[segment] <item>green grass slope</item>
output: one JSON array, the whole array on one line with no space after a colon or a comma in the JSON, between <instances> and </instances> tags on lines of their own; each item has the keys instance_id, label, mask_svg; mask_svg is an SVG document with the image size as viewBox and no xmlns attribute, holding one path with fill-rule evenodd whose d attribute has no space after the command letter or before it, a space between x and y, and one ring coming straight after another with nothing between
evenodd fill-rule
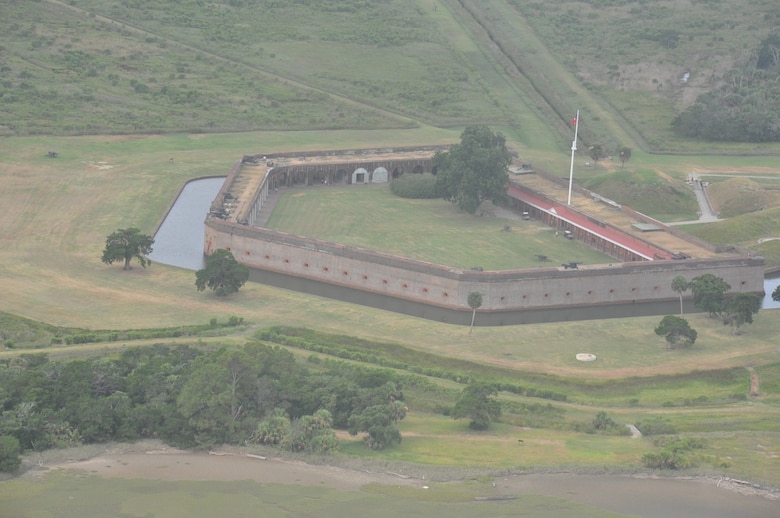
<instances>
[{"instance_id":1,"label":"green grass slope","mask_svg":"<svg viewBox=\"0 0 780 518\"><path fill-rule=\"evenodd\" d=\"M662 221L672 221L680 219L695 219L698 206L692 195L692 190L683 181L659 175L656 171L642 168L628 168L606 173L586 179L582 182L585 187L606 197Z\"/></svg>"}]
</instances>

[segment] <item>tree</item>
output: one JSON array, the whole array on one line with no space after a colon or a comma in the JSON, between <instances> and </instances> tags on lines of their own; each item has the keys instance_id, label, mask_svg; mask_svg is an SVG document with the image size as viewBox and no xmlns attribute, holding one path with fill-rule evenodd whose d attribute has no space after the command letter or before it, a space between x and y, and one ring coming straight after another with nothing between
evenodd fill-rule
<instances>
[{"instance_id":1,"label":"tree","mask_svg":"<svg viewBox=\"0 0 780 518\"><path fill-rule=\"evenodd\" d=\"M104 251L101 260L108 265L118 261L124 261L124 270L131 269L130 263L133 258L137 258L143 268L152 263L146 256L152 252L152 246L155 240L149 235L141 234L139 229L135 228L128 228L126 229L119 229L107 237Z\"/></svg>"},{"instance_id":2,"label":"tree","mask_svg":"<svg viewBox=\"0 0 780 518\"><path fill-rule=\"evenodd\" d=\"M482 294L478 292L470 292L467 299L468 305L473 309L469 333L471 334L473 327L475 319L476 311L482 305L483 299Z\"/></svg>"},{"instance_id":3,"label":"tree","mask_svg":"<svg viewBox=\"0 0 780 518\"><path fill-rule=\"evenodd\" d=\"M683 316L683 292L686 292L689 288L689 284L686 278L678 275L673 278L671 285L671 289L677 293L678 293L680 301L680 315Z\"/></svg>"},{"instance_id":4,"label":"tree","mask_svg":"<svg viewBox=\"0 0 780 518\"><path fill-rule=\"evenodd\" d=\"M293 451L305 451L319 453L326 453L338 449L338 440L332 427L333 423L333 419L331 413L325 409L319 409L315 414L304 416L292 423L289 444L283 444Z\"/></svg>"},{"instance_id":5,"label":"tree","mask_svg":"<svg viewBox=\"0 0 780 518\"><path fill-rule=\"evenodd\" d=\"M605 155L602 145L597 143L590 146L588 149L589 156L597 163L599 159L603 158Z\"/></svg>"},{"instance_id":6,"label":"tree","mask_svg":"<svg viewBox=\"0 0 780 518\"><path fill-rule=\"evenodd\" d=\"M271 417L259 423L256 430L249 439L250 442L262 444L277 445L284 444L290 440L292 429L290 419L286 411L280 408L275 408Z\"/></svg>"},{"instance_id":7,"label":"tree","mask_svg":"<svg viewBox=\"0 0 780 518\"><path fill-rule=\"evenodd\" d=\"M712 274L704 274L693 279L689 282L689 287L693 293L695 306L703 311L708 312L711 317L718 316L724 310L725 295L732 287L722 279Z\"/></svg>"},{"instance_id":8,"label":"tree","mask_svg":"<svg viewBox=\"0 0 780 518\"><path fill-rule=\"evenodd\" d=\"M349 421L349 433L354 436L361 432L367 432L367 436L363 438L365 443L371 450L377 450L382 449L396 443L400 443L402 439L400 432L396 426L398 415L398 409L392 401L391 403L371 406L366 408L359 413L350 416Z\"/></svg>"},{"instance_id":9,"label":"tree","mask_svg":"<svg viewBox=\"0 0 780 518\"><path fill-rule=\"evenodd\" d=\"M21 452L20 443L16 437L9 435L2 435L0 438L0 472L13 472L17 470L21 464L21 459L19 456Z\"/></svg>"},{"instance_id":10,"label":"tree","mask_svg":"<svg viewBox=\"0 0 780 518\"><path fill-rule=\"evenodd\" d=\"M694 344L697 337L697 332L691 328L687 320L673 315L666 315L655 329L657 335L665 337L669 350L678 345L689 346Z\"/></svg>"},{"instance_id":11,"label":"tree","mask_svg":"<svg viewBox=\"0 0 780 518\"><path fill-rule=\"evenodd\" d=\"M732 325L732 330L734 335L738 335L740 326L746 324L751 324L753 320L752 316L758 313L761 306L761 299L758 295L751 293L739 293L727 299L724 310L723 319L724 325Z\"/></svg>"},{"instance_id":12,"label":"tree","mask_svg":"<svg viewBox=\"0 0 780 518\"><path fill-rule=\"evenodd\" d=\"M777 302L780 302L780 285L778 285L772 293L772 299Z\"/></svg>"},{"instance_id":13,"label":"tree","mask_svg":"<svg viewBox=\"0 0 780 518\"><path fill-rule=\"evenodd\" d=\"M199 291L203 291L207 287L213 290L217 295L222 296L237 292L245 283L248 279L249 275L249 271L248 267L237 262L231 252L223 249L219 249L206 259L206 268L196 271L196 286Z\"/></svg>"},{"instance_id":14,"label":"tree","mask_svg":"<svg viewBox=\"0 0 780 518\"><path fill-rule=\"evenodd\" d=\"M461 135L461 142L452 146L448 152L437 152L433 159L433 163L436 174L436 185L443 198L457 205L460 209L473 214L483 200L488 200L499 203L505 199L508 179L507 169L512 159L510 152L506 149L505 138L501 133L494 133L485 125L473 125L465 128Z\"/></svg>"},{"instance_id":15,"label":"tree","mask_svg":"<svg viewBox=\"0 0 780 518\"><path fill-rule=\"evenodd\" d=\"M614 433L615 431L622 430L620 424L615 421L604 411L599 411L596 415L592 422L593 429L599 432L605 432Z\"/></svg>"},{"instance_id":16,"label":"tree","mask_svg":"<svg viewBox=\"0 0 780 518\"><path fill-rule=\"evenodd\" d=\"M454 419L467 417L471 419L469 427L475 430L484 430L488 428L491 421L497 420L501 415L501 403L494 397L498 394L496 387L482 382L474 382L463 389L460 396L453 409L451 414Z\"/></svg>"},{"instance_id":17,"label":"tree","mask_svg":"<svg viewBox=\"0 0 780 518\"><path fill-rule=\"evenodd\" d=\"M244 418L248 417L253 407L253 398L258 388L257 379L261 364L247 352L250 346L246 346L244 350L233 350L223 349L211 355L199 358L195 363L191 372L183 384L176 401L178 410L201 435L201 440L217 443L231 440L239 436L245 426Z\"/></svg>"},{"instance_id":18,"label":"tree","mask_svg":"<svg viewBox=\"0 0 780 518\"><path fill-rule=\"evenodd\" d=\"M624 167L625 163L631 158L632 152L631 148L624 146L620 146L617 151L621 162L621 167Z\"/></svg>"}]
</instances>

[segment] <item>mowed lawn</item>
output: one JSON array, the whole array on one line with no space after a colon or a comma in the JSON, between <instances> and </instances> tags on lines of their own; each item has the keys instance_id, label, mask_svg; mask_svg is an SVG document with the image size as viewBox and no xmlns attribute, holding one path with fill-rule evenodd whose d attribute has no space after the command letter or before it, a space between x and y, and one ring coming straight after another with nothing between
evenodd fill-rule
<instances>
[{"instance_id":1,"label":"mowed lawn","mask_svg":"<svg viewBox=\"0 0 780 518\"><path fill-rule=\"evenodd\" d=\"M507 219L488 202L484 203L485 210L493 212L497 216L476 216L459 210L455 205L443 200L418 200L401 198L392 194L388 185L348 185L344 186L298 188L283 191L267 224L268 228L429 262L465 269L477 267L492 270L558 266L565 262L575 261L586 264L600 264L612 262L612 258L580 243L557 236L552 228L534 221L523 221L519 216ZM548 262L539 262L537 255L547 256Z\"/></svg>"}]
</instances>

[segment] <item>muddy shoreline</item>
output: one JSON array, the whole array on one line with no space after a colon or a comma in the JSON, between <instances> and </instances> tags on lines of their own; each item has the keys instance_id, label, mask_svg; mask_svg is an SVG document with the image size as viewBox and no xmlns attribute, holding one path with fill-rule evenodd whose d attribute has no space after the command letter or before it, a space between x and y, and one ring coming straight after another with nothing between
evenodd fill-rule
<instances>
[{"instance_id":1,"label":"muddy shoreline","mask_svg":"<svg viewBox=\"0 0 780 518\"><path fill-rule=\"evenodd\" d=\"M26 460L28 470L23 477L38 477L64 470L74 470L101 477L171 481L240 481L251 480L259 483L326 487L341 491L360 491L364 486L372 484L414 487L424 489L443 483L455 483L459 481L437 481L442 475L434 469L426 476L426 466L415 466L413 475L396 468L381 466L359 468L310 463L300 460L234 450L220 450L209 452L194 452L147 445L123 445L88 453L82 452L81 458L43 458ZM669 477L650 474L585 474L570 472L537 473L533 472L508 472L494 477L482 498L520 497L524 495L540 495L560 498L614 512L649 518L674 516L718 518L738 517L747 518L780 515L780 491L746 481L716 476L681 476Z\"/></svg>"}]
</instances>

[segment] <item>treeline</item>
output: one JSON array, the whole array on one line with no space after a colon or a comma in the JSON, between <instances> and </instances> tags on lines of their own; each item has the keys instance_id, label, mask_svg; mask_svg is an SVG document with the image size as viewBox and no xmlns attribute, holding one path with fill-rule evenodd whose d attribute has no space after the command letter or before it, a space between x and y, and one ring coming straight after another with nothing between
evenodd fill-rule
<instances>
[{"instance_id":1,"label":"treeline","mask_svg":"<svg viewBox=\"0 0 780 518\"><path fill-rule=\"evenodd\" d=\"M333 428L345 429L354 435L365 433L364 440L369 448L380 449L402 440L396 424L405 417L406 410L401 389L403 379L387 369L358 367L342 362L314 362L309 366L301 365L288 350L253 342L238 348L203 351L187 345L175 346L159 345L125 350L118 357L65 361L49 361L46 355L23 355L0 363L0 437L17 441L20 452L108 441L132 441L144 438L157 438L173 446L188 448L205 448L218 444L243 444L250 442L280 445L295 451L326 451L338 447Z\"/></svg>"},{"instance_id":2,"label":"treeline","mask_svg":"<svg viewBox=\"0 0 780 518\"><path fill-rule=\"evenodd\" d=\"M724 84L718 89L700 95L694 104L679 114L673 122L673 126L677 133L683 136L714 141L752 142L780 142L780 32L775 32L766 37L746 62L734 68L728 75Z\"/></svg>"}]
</instances>

